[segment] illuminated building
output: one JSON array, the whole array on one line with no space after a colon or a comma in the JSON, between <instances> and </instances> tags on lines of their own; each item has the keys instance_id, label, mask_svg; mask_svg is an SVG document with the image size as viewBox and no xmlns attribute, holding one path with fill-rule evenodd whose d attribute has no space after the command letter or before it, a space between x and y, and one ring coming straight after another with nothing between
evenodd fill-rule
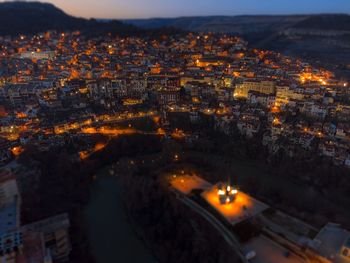
<instances>
[{"instance_id":1,"label":"illuminated building","mask_svg":"<svg viewBox=\"0 0 350 263\"><path fill-rule=\"evenodd\" d=\"M275 82L271 81L246 81L241 84L237 84L234 93L234 97L237 98L248 98L248 95L249 91L254 91L265 94L274 94L275 92Z\"/></svg>"},{"instance_id":2,"label":"illuminated building","mask_svg":"<svg viewBox=\"0 0 350 263\"><path fill-rule=\"evenodd\" d=\"M37 52L31 51L33 52L25 52L21 53L20 58L25 59L35 59L39 60L42 59L46 59L50 60L54 58L55 56L55 52L53 51L45 51Z\"/></svg>"},{"instance_id":3,"label":"illuminated building","mask_svg":"<svg viewBox=\"0 0 350 263\"><path fill-rule=\"evenodd\" d=\"M303 100L305 97L305 95L298 90L293 89L287 86L278 86L276 89L276 101L277 105L283 105L288 104L290 100Z\"/></svg>"},{"instance_id":4,"label":"illuminated building","mask_svg":"<svg viewBox=\"0 0 350 263\"><path fill-rule=\"evenodd\" d=\"M157 98L158 102L160 105L164 105L172 103L176 104L179 100L180 98L180 89L176 87L170 87L159 90L157 93Z\"/></svg>"},{"instance_id":5,"label":"illuminated building","mask_svg":"<svg viewBox=\"0 0 350 263\"><path fill-rule=\"evenodd\" d=\"M228 64L228 59L225 57L204 57L206 58L197 59L196 62L196 66L199 67L217 66L221 66L226 64L227 62Z\"/></svg>"}]
</instances>

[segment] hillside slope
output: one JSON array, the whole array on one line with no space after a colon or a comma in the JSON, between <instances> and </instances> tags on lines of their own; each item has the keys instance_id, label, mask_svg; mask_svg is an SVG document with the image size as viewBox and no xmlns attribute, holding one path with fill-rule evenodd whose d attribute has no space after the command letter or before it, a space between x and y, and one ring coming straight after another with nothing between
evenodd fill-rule
<instances>
[{"instance_id":1,"label":"hillside slope","mask_svg":"<svg viewBox=\"0 0 350 263\"><path fill-rule=\"evenodd\" d=\"M51 4L38 2L4 2L0 4L0 35L32 34L49 30L82 30L89 33L99 33L108 32L125 34L128 33L133 34L142 31L133 25L126 25L119 21L113 20L103 22L92 19L89 20L68 15L58 8Z\"/></svg>"},{"instance_id":2,"label":"hillside slope","mask_svg":"<svg viewBox=\"0 0 350 263\"><path fill-rule=\"evenodd\" d=\"M129 23L144 28L157 28L161 26L170 26L196 32L210 32L232 34L241 36L247 40L251 47L277 51L287 55L306 59L315 64L326 67L337 72L342 76L350 77L350 16L343 14L321 14L319 15L304 15L270 16L225 16L203 17L184 17L168 19L157 19L125 20L124 22Z\"/></svg>"}]
</instances>

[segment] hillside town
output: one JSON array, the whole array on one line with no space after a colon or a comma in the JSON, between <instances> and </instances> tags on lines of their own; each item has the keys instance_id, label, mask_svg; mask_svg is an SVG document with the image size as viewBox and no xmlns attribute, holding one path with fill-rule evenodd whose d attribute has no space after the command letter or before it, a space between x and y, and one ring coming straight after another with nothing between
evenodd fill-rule
<instances>
[{"instance_id":1,"label":"hillside town","mask_svg":"<svg viewBox=\"0 0 350 263\"><path fill-rule=\"evenodd\" d=\"M75 162L83 162L95 153L105 148L112 139L120 135L136 134L140 135L159 136L176 140L184 138L190 146L207 135L206 131L196 128L198 123L206 122L214 131L227 136L239 136L264 147L268 161L283 155L287 158L310 156L318 156L341 169L350 169L350 83L344 79L340 79L328 70L314 67L306 62L274 52L249 48L248 43L241 38L228 35L186 33L153 37L116 37L111 34L103 37L92 37L76 32L49 31L38 35L21 35L17 37L0 37L0 167L8 172L0 172L0 183L0 219L0 256L9 260L17 257L17 262L67 262L71 247L68 230L70 226L68 215L64 213L25 224L20 221L21 189L26 180L16 178L12 172L21 169L18 161L34 144L40 151L47 152L65 145L73 145L79 149L68 157ZM219 215L220 226L227 224L231 227L247 219L254 218L254 227L263 225L265 233L237 250L243 254L261 247L260 243L280 250L278 242L287 247L286 262L345 262L350 262L350 232L331 222L322 228L316 228L269 206L240 191L233 189L232 196L238 194L248 203L240 204L240 211L233 215L222 213L219 203L212 204L211 199L219 202L216 193L224 196L221 206L239 200L231 196L231 185L212 185L201 178L178 175L179 180L197 180L189 190L183 190L185 181L174 183L175 179L170 180L173 190L186 205L203 211L196 204L198 196L190 191L201 189L200 198L205 199ZM329 236L340 239L339 244L335 249L328 241ZM90 137L103 134L109 139L98 143ZM17 256L20 249L23 253L34 261L23 261ZM171 159L176 163L182 159L177 153ZM147 123L137 124L138 120L150 120L152 128ZM251 262L271 262L265 259L261 261L252 256ZM251 259L244 255L241 262ZM76 140L85 142L76 146ZM232 246L237 247L235 239Z\"/></svg>"},{"instance_id":2,"label":"hillside town","mask_svg":"<svg viewBox=\"0 0 350 263\"><path fill-rule=\"evenodd\" d=\"M297 148L309 149L316 146L318 155L328 156L336 165L350 166L349 143L350 129L349 125L350 109L348 98L350 90L347 81L336 79L332 73L323 69L317 69L299 60L289 58L273 52L247 49L247 43L238 37L190 34L180 37L163 36L156 40L147 40L139 38L88 38L76 32L68 33L48 32L34 36L4 37L0 38L1 64L0 73L1 129L1 163L5 164L30 140L58 142L61 133L77 130L100 118L116 117L148 111L156 111L165 128L169 112L180 112L189 114L191 122L196 122L202 113L214 116L216 128L228 133L232 124L236 125L241 134L252 137L259 132L263 134L263 144L268 146L271 155L282 148L291 157Z\"/></svg>"}]
</instances>

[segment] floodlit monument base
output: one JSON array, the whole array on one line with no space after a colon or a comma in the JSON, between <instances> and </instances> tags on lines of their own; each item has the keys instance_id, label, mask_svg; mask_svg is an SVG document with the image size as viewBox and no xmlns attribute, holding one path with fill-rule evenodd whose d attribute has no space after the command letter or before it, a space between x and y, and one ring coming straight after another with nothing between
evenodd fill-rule
<instances>
[{"instance_id":1,"label":"floodlit monument base","mask_svg":"<svg viewBox=\"0 0 350 263\"><path fill-rule=\"evenodd\" d=\"M220 190L222 190L222 184L218 184L207 190L202 193L202 197L215 209L229 222L234 225L249 218L253 217L259 214L269 207L263 203L240 191L235 192L235 194L231 197L223 199Z\"/></svg>"}]
</instances>

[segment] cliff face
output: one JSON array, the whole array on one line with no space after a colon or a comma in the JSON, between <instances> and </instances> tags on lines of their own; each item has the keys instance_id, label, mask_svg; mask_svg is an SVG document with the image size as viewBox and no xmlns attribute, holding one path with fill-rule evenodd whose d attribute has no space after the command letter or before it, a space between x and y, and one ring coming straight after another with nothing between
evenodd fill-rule
<instances>
[{"instance_id":1,"label":"cliff face","mask_svg":"<svg viewBox=\"0 0 350 263\"><path fill-rule=\"evenodd\" d=\"M278 51L288 55L295 56L310 60L312 62L327 67L345 77L349 78L350 74L349 70L348 70L350 62L350 16L346 15L319 15L308 17L294 25L277 32L275 35L270 35L270 38L266 38L256 42L252 43L259 47Z\"/></svg>"}]
</instances>

